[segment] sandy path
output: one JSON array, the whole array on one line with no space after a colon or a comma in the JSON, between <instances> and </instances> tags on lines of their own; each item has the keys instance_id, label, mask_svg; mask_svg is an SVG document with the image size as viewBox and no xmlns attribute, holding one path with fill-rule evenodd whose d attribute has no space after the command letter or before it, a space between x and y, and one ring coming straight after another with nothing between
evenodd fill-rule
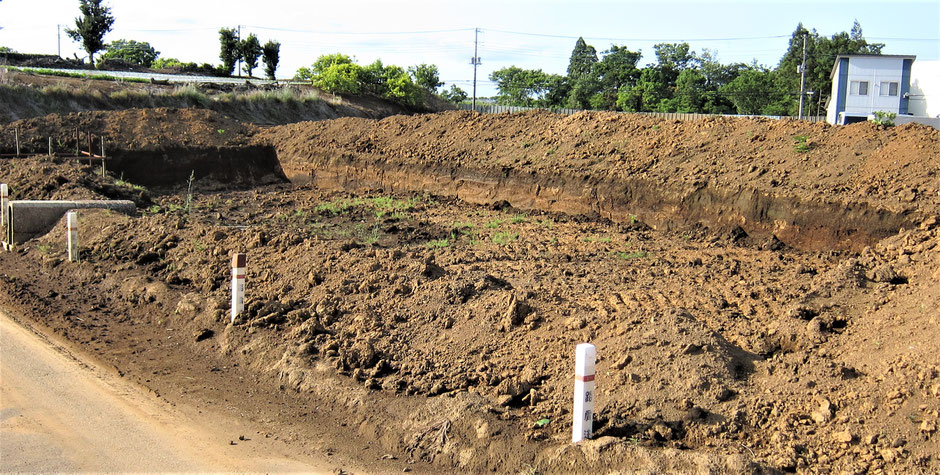
<instances>
[{"instance_id":1,"label":"sandy path","mask_svg":"<svg viewBox=\"0 0 940 475\"><path fill-rule=\"evenodd\" d=\"M286 471L331 472L335 465L294 455L285 456L289 449L284 443L255 436L256 432L248 424L185 408L175 407L157 399L109 372L80 361L67 350L19 325L5 314L0 313L0 472L73 472L77 471L114 472L282 472ZM248 440L240 441L237 435L245 435Z\"/></svg>"}]
</instances>

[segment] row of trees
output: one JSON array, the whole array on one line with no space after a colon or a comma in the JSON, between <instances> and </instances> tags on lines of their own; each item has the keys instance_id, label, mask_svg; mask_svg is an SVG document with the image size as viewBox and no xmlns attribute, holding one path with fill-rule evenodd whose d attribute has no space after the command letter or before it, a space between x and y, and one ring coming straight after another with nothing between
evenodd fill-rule
<instances>
[{"instance_id":1,"label":"row of trees","mask_svg":"<svg viewBox=\"0 0 940 475\"><path fill-rule=\"evenodd\" d=\"M715 53L708 50L696 55L688 43L662 43L654 46L656 62L640 68L641 51L632 51L625 46L614 45L599 54L595 48L579 37L571 54L566 75L549 74L540 70L524 69L513 66L494 71L489 77L498 87L497 102L504 105L610 110L663 112L728 113L778 115L796 115L798 107L800 75L797 66L801 64L804 37L807 45L807 68L808 110L822 110L831 87L829 76L836 56L840 54L879 54L885 45L868 43L863 37L860 25L856 21L850 32L843 32L827 37L806 29L800 23L793 33L787 50L777 67L772 69L756 64L733 63L722 64Z\"/></svg>"},{"instance_id":2,"label":"row of trees","mask_svg":"<svg viewBox=\"0 0 940 475\"><path fill-rule=\"evenodd\" d=\"M251 78L253 70L258 66L259 57L263 59L265 75L270 79L275 79L275 73L278 66L281 44L275 40L270 40L262 46L254 33L243 39L239 39L236 28L223 28L219 31L221 48L220 57L222 64L221 69L228 75L232 75L239 60L243 62L243 71Z\"/></svg>"},{"instance_id":3,"label":"row of trees","mask_svg":"<svg viewBox=\"0 0 940 475\"><path fill-rule=\"evenodd\" d=\"M79 8L81 15L75 19L75 28L66 29L67 36L80 43L88 54L89 63L95 65L95 53L106 50L101 59L110 60L120 60L130 64L146 67L177 67L195 69L200 68L194 64L187 63L171 58L162 61L158 61L159 53L149 43L121 39L109 44L105 42L104 37L112 29L115 19L109 6L104 5L103 0L79 0ZM220 32L222 66L217 70L220 74L232 75L239 60L244 62L243 70L250 77L257 66L259 58L263 58L265 75L274 80L279 61L281 43L270 40L262 46L256 35L250 34L246 39L239 39L235 29L223 28ZM202 69L216 69L209 65L202 65Z\"/></svg>"}]
</instances>

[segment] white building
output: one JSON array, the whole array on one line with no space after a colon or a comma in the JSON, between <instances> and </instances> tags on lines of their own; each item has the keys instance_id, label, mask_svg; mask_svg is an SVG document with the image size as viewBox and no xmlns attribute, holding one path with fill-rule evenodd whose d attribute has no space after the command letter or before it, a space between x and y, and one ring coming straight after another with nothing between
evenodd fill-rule
<instances>
[{"instance_id":1,"label":"white building","mask_svg":"<svg viewBox=\"0 0 940 475\"><path fill-rule=\"evenodd\" d=\"M909 113L916 117L923 117L940 118L940 61L916 61L913 66L911 76Z\"/></svg>"},{"instance_id":2,"label":"white building","mask_svg":"<svg viewBox=\"0 0 940 475\"><path fill-rule=\"evenodd\" d=\"M831 75L832 89L827 105L827 122L834 124L847 124L868 120L876 111L898 114L894 122L899 124L912 121L921 122L940 128L940 98L936 98L940 79L936 62L915 63L915 55L839 55L835 61Z\"/></svg>"}]
</instances>

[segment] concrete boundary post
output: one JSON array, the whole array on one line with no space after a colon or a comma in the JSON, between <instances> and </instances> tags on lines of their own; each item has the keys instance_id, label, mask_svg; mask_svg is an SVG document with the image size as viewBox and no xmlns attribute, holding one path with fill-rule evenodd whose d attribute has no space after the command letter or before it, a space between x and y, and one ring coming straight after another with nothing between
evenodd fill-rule
<instances>
[{"instance_id":1,"label":"concrete boundary post","mask_svg":"<svg viewBox=\"0 0 940 475\"><path fill-rule=\"evenodd\" d=\"M575 388L574 395L572 443L576 443L592 437L595 394L595 374L596 348L593 344L583 343L576 346Z\"/></svg>"},{"instance_id":2,"label":"concrete boundary post","mask_svg":"<svg viewBox=\"0 0 940 475\"><path fill-rule=\"evenodd\" d=\"M232 263L232 294L231 321L233 324L236 318L244 309L245 282L246 270L246 254L242 253L238 253L233 256Z\"/></svg>"},{"instance_id":3,"label":"concrete boundary post","mask_svg":"<svg viewBox=\"0 0 940 475\"><path fill-rule=\"evenodd\" d=\"M67 219L67 236L68 258L70 262L78 262L79 258L78 241L78 231L77 212L73 211L69 211L66 215Z\"/></svg>"}]
</instances>

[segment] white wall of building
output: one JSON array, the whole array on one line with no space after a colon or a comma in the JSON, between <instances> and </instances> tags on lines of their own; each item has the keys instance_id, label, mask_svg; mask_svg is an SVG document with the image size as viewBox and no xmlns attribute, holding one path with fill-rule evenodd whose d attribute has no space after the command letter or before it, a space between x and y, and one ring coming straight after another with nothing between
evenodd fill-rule
<instances>
[{"instance_id":1,"label":"white wall of building","mask_svg":"<svg viewBox=\"0 0 940 475\"><path fill-rule=\"evenodd\" d=\"M912 115L922 117L940 117L940 61L925 61L915 60L912 66L910 92L909 111Z\"/></svg>"},{"instance_id":2,"label":"white wall of building","mask_svg":"<svg viewBox=\"0 0 940 475\"><path fill-rule=\"evenodd\" d=\"M899 89L895 90L895 96L889 96L887 83L895 83L900 86L903 62L901 58L862 57L854 56L849 59L848 86L844 112L848 115L866 115L876 111L898 112L900 104L900 96ZM861 95L854 90L853 83L867 82L867 94Z\"/></svg>"}]
</instances>

